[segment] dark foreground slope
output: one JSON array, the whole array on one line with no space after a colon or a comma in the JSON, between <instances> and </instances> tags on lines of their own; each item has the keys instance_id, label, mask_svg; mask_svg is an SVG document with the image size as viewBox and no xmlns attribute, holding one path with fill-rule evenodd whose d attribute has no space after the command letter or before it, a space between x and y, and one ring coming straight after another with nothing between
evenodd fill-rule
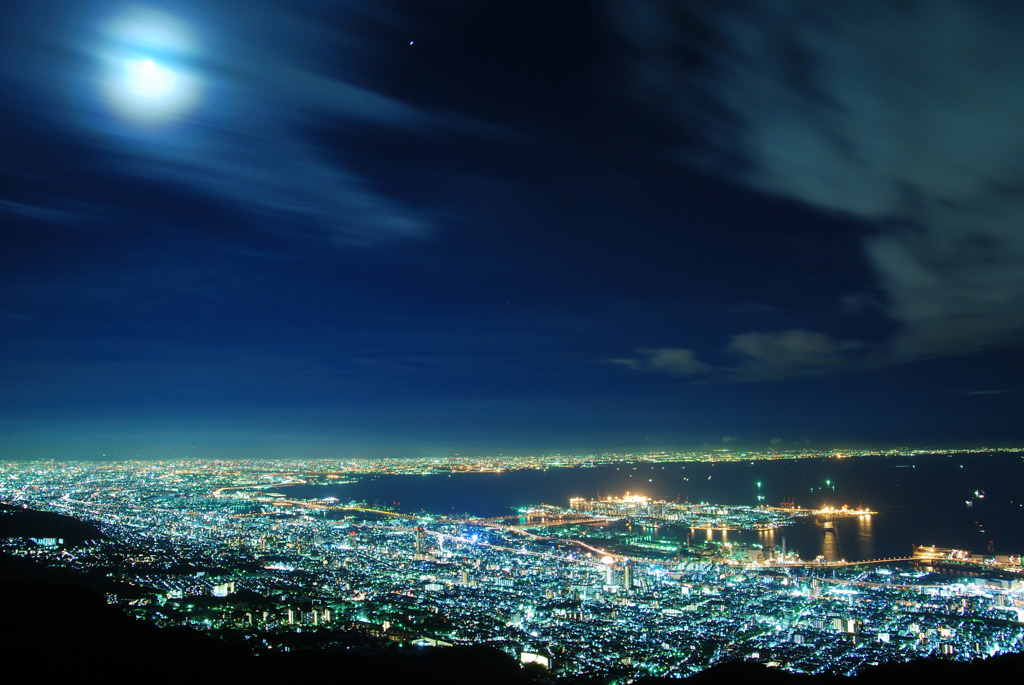
<instances>
[{"instance_id":1,"label":"dark foreground slope","mask_svg":"<svg viewBox=\"0 0 1024 685\"><path fill-rule=\"evenodd\" d=\"M305 652L253 654L247 647L229 644L185 628L160 628L128 617L93 592L77 586L8 580L0 582L0 601L8 634L3 649L3 670L6 675L35 680L44 675L48 680L89 678L113 682L136 680L148 682L266 682L274 680L358 683L406 682L431 683L530 683L530 678L509 655L486 647L472 647L398 652L361 648L348 653ZM7 683L19 682L13 678L4 678Z\"/></svg>"},{"instance_id":2,"label":"dark foreground slope","mask_svg":"<svg viewBox=\"0 0 1024 685\"><path fill-rule=\"evenodd\" d=\"M546 681L544 671L523 669L509 654L484 646L401 650L357 634L328 634L331 650L314 649L323 633L296 634L292 652L264 651L257 655L246 645L219 640L187 628L162 628L129 617L104 601L103 593L125 591L101 571L91 575L40 565L28 559L0 552L0 601L5 637L0 642L0 673L5 684L31 681L82 680L170 682L243 682L300 681L353 684L414 682L419 685L488 683L522 685ZM694 685L742 684L773 685L868 685L893 682L915 685L945 682L1016 682L1024 671L1024 655L1009 655L968 664L936 660L876 667L855 678L798 675L750 662L723 664L689 678ZM74 543L101 538L102 533L90 524L66 516L0 505L0 537L58 537ZM679 681L647 679L649 685Z\"/></svg>"},{"instance_id":3,"label":"dark foreground slope","mask_svg":"<svg viewBox=\"0 0 1024 685\"><path fill-rule=\"evenodd\" d=\"M81 544L89 540L99 540L105 537L95 525L73 517L51 512L39 511L20 506L0 503L0 538L34 537L39 538L59 538L70 546Z\"/></svg>"},{"instance_id":4,"label":"dark foreground slope","mask_svg":"<svg viewBox=\"0 0 1024 685\"><path fill-rule=\"evenodd\" d=\"M137 679L149 682L267 682L276 680L341 683L499 683L524 685L540 680L542 674L521 669L509 655L487 647L461 647L433 650L380 650L363 648L331 653L312 651L254 654L246 646L228 644L186 628L160 628L132 619L104 602L98 594L80 587L9 579L0 581L0 600L8 635L3 646L5 683L23 682L44 676L49 680L99 678L111 683ZM968 664L944 661L926 661L875 668L856 678L801 676L751 663L728 663L693 676L690 681L696 685L743 683L809 685L860 685L877 683L976 682L1015 682L1024 667L1024 655L1010 655ZM645 683L675 682L650 679Z\"/></svg>"},{"instance_id":5,"label":"dark foreground slope","mask_svg":"<svg viewBox=\"0 0 1024 685\"><path fill-rule=\"evenodd\" d=\"M854 677L827 675L808 676L771 668L755 662L735 662L721 665L694 675L686 680L693 685L876 685L892 683L907 685L941 685L945 683L984 683L1017 682L1024 671L1024 654L1010 654L968 663L937 659L921 660L905 663L884 665L873 667ZM646 685L678 684L678 680L660 679L647 679L642 682Z\"/></svg>"}]
</instances>

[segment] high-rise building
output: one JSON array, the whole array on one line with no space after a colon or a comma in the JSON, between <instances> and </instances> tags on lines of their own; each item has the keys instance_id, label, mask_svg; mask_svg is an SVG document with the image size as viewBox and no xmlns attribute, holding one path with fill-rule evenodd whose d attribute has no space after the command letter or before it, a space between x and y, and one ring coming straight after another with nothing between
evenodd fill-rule
<instances>
[{"instance_id":1,"label":"high-rise building","mask_svg":"<svg viewBox=\"0 0 1024 685\"><path fill-rule=\"evenodd\" d=\"M415 530L415 554L419 557L425 554L426 552L425 532L422 526L417 526Z\"/></svg>"}]
</instances>

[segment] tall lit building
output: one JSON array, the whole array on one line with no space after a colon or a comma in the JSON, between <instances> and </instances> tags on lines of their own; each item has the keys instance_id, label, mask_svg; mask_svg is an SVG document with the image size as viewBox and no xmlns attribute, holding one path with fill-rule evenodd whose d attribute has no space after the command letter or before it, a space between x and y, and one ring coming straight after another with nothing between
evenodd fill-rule
<instances>
[{"instance_id":1,"label":"tall lit building","mask_svg":"<svg viewBox=\"0 0 1024 685\"><path fill-rule=\"evenodd\" d=\"M417 559L422 558L426 553L426 547L425 532L422 526L417 526L415 529L415 553Z\"/></svg>"}]
</instances>

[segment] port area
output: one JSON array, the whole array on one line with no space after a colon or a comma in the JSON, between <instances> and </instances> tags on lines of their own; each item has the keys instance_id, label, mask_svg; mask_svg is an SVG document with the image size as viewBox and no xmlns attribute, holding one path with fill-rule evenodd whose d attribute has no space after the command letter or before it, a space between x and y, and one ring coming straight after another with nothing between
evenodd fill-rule
<instances>
[{"instance_id":1,"label":"port area","mask_svg":"<svg viewBox=\"0 0 1024 685\"><path fill-rule=\"evenodd\" d=\"M1021 555L1011 555L980 553L933 546L914 546L913 561L920 566L971 573L981 573L1021 579L1024 575Z\"/></svg>"},{"instance_id":2,"label":"port area","mask_svg":"<svg viewBox=\"0 0 1024 685\"><path fill-rule=\"evenodd\" d=\"M862 507L852 508L847 505L837 507L827 506L817 509L796 507L791 500L779 506L759 505L730 505L657 500L628 493L621 497L611 496L599 499L571 498L568 513L553 507L531 510L523 513L539 515L546 514L584 513L605 518L630 518L639 522L648 521L655 524L672 523L693 528L719 530L755 530L785 526L802 517L814 517L826 521L838 518L870 516L878 513Z\"/></svg>"}]
</instances>

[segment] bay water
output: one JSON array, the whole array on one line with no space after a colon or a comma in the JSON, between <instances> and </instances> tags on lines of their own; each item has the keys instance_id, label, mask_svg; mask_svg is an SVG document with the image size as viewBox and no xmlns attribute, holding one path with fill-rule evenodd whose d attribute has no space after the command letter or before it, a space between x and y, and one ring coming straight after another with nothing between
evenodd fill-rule
<instances>
[{"instance_id":1,"label":"bay water","mask_svg":"<svg viewBox=\"0 0 1024 685\"><path fill-rule=\"evenodd\" d=\"M809 517L773 531L713 531L711 538L781 547L784 535L787 549L809 560L821 554L830 560L860 560L910 556L913 545L935 545L980 553L1021 554L1024 550L1024 457L1003 452L776 460L699 462L655 464L640 462L589 467L534 469L500 472L405 475L381 474L359 476L355 482L326 485L297 485L279 490L291 498L327 498L383 505L405 512L486 517L509 515L518 507L540 504L568 507L570 497L642 495L655 499L737 505L777 504L792 499L798 507L861 506L878 512L873 516L836 519L834 533L825 534L821 522ZM669 525L662 534L677 537L688 534L695 542L709 539L706 530L680 532Z\"/></svg>"}]
</instances>

